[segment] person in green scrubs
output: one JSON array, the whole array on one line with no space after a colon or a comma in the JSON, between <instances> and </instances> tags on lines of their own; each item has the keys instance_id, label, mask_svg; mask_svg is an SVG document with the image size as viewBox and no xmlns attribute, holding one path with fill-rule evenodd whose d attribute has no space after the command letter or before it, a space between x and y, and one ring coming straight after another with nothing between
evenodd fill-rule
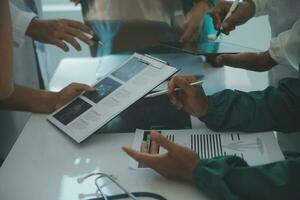
<instances>
[{"instance_id":1,"label":"person in green scrubs","mask_svg":"<svg viewBox=\"0 0 300 200\"><path fill-rule=\"evenodd\" d=\"M212 159L200 159L197 154L186 148L170 142L158 133L155 132L151 135L154 142L168 150L167 154L159 156L138 152L126 147L122 148L126 153L140 162L144 163L166 177L171 179L187 181L195 183L200 189L218 199L300 199L300 157L288 157L283 161L260 166L249 166L243 159L233 156L216 157ZM257 91L248 93L239 91L225 90L211 96L206 97L203 90L188 85L196 80L194 77L186 76L175 76L170 83L170 91L174 91L175 86L183 89L178 98L174 96L174 92L171 93L171 100L179 109L183 109L192 115L198 117L211 129L220 131L231 130L238 130L248 132L269 131L274 130L281 131L286 133L291 132L300 131L300 79L286 78L281 81L278 88L269 87L263 91Z\"/></svg>"},{"instance_id":2,"label":"person in green scrubs","mask_svg":"<svg viewBox=\"0 0 300 200\"><path fill-rule=\"evenodd\" d=\"M138 161L144 163L166 177L171 179L192 182L200 189L216 199L300 199L300 155L289 156L283 161L257 166L250 166L241 158L234 156L223 156L210 159L202 159L195 153L189 149L171 142L158 133L154 131L151 135L153 141L167 150L167 153L163 155L152 155L135 151L126 147L122 148L126 153ZM198 117L202 121L211 129L219 131L237 130L247 132L272 131L279 131L287 133L300 131L300 78L285 78L280 81L278 87L269 87L262 91L245 92L233 90L225 90L210 96L206 96L203 89L190 86L190 83L195 82L197 79L191 76L176 76L169 82L169 96L171 101L178 109L182 109L194 116ZM300 65L300 21L297 21L290 30L283 35L285 39L281 41L281 45L282 59L288 61L290 65L299 71ZM270 56L265 54L254 54L264 65L270 63ZM250 59L246 56L246 66L253 66L259 60L257 59ZM239 60L235 60L235 63L245 63L238 54ZM174 89L178 87L182 89L180 92L176 93Z\"/></svg>"}]
</instances>

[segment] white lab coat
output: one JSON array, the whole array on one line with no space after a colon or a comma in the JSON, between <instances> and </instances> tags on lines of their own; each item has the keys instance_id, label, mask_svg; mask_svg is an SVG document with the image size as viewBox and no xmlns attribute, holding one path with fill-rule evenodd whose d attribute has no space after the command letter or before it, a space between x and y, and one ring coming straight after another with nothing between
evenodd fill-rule
<instances>
[{"instance_id":1,"label":"white lab coat","mask_svg":"<svg viewBox=\"0 0 300 200\"><path fill-rule=\"evenodd\" d=\"M256 7L256 16L264 15L268 15L272 33L272 39L271 39L269 52L271 56L279 65L274 68L269 72L270 82L271 85L277 85L278 81L283 78L288 77L297 77L299 76L297 71L299 63L294 63L294 65L291 64L290 61L296 58L287 58L287 51L291 51L292 48L293 53L289 52L291 57L292 53L294 56L300 55L299 49L293 47L297 41L299 46L300 35L297 29L299 29L300 11L300 0L253 0Z\"/></svg>"},{"instance_id":2,"label":"white lab coat","mask_svg":"<svg viewBox=\"0 0 300 200\"><path fill-rule=\"evenodd\" d=\"M283 33L278 37L286 40L283 40L283 48L284 56L288 61L295 69L299 69L300 67L300 20L298 20L293 26L291 30Z\"/></svg>"},{"instance_id":3,"label":"white lab coat","mask_svg":"<svg viewBox=\"0 0 300 200\"><path fill-rule=\"evenodd\" d=\"M275 86L279 80L286 77L299 77L299 72L298 72L300 65L300 0L253 0L256 6L256 14L257 16L265 14L268 14L272 32L272 38L269 50L271 57L280 64L270 72L270 83ZM296 152L300 153L300 132L296 133L288 134L277 133L278 142L282 150L286 152Z\"/></svg>"},{"instance_id":4,"label":"white lab coat","mask_svg":"<svg viewBox=\"0 0 300 200\"><path fill-rule=\"evenodd\" d=\"M14 81L18 84L34 88L39 88L39 84L37 70L37 65L33 46L33 42L31 38L24 35L33 17L35 17L34 13L24 12L18 8L25 9L23 0L11 0L10 4L10 8L12 20L13 29L14 47ZM0 111L0 158L5 158L14 143L19 135L30 116L30 113L19 112L9 111Z\"/></svg>"}]
</instances>

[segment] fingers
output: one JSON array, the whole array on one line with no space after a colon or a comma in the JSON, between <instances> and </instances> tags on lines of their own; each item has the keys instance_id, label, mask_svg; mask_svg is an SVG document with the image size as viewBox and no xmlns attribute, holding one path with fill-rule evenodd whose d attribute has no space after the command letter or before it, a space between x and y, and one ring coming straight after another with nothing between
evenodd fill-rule
<instances>
[{"instance_id":1,"label":"fingers","mask_svg":"<svg viewBox=\"0 0 300 200\"><path fill-rule=\"evenodd\" d=\"M222 26L222 22L226 15L229 10L230 6L231 6L232 2L220 2L219 4L212 9L211 13L210 13L213 19L214 24L217 30L220 30ZM230 5L228 6L225 4L229 3Z\"/></svg>"},{"instance_id":2,"label":"fingers","mask_svg":"<svg viewBox=\"0 0 300 200\"><path fill-rule=\"evenodd\" d=\"M77 83L73 83L71 84L65 88L67 89L71 89L79 93L83 92L84 91L91 92L95 92L96 90L96 89L88 85L84 84Z\"/></svg>"},{"instance_id":3,"label":"fingers","mask_svg":"<svg viewBox=\"0 0 300 200\"><path fill-rule=\"evenodd\" d=\"M94 33L89 27L78 21L70 20L64 20L68 25L72 27L80 30L84 32L88 33L92 35L94 35Z\"/></svg>"},{"instance_id":4,"label":"fingers","mask_svg":"<svg viewBox=\"0 0 300 200\"><path fill-rule=\"evenodd\" d=\"M232 2L221 2L212 10L211 15L213 19L214 24L217 30L221 30L224 33L228 35L230 31L234 30L236 25L238 24L238 19L235 13L232 14L229 18L224 21L223 21L229 11L230 8L232 4Z\"/></svg>"},{"instance_id":5,"label":"fingers","mask_svg":"<svg viewBox=\"0 0 300 200\"><path fill-rule=\"evenodd\" d=\"M141 147L140 151L144 153L148 153L148 145L146 141L143 141L141 145Z\"/></svg>"},{"instance_id":6,"label":"fingers","mask_svg":"<svg viewBox=\"0 0 300 200\"><path fill-rule=\"evenodd\" d=\"M94 43L88 36L87 36L83 33L87 33L93 35L94 35L93 31L87 26L83 24L80 22L71 20L61 19L62 20L57 20L57 37L59 40L63 40L67 42L73 46L77 51L78 51L82 50L80 45L74 37L76 37L87 44L93 47ZM63 49L64 50L66 50L65 46L61 43L59 47Z\"/></svg>"},{"instance_id":7,"label":"fingers","mask_svg":"<svg viewBox=\"0 0 300 200\"><path fill-rule=\"evenodd\" d=\"M176 108L180 110L181 109L183 108L183 98L180 98L180 95L177 95L176 90L176 88L180 88L187 92L187 93L192 92L193 88L189 84L198 80L193 76L174 76L168 84L168 95L170 100L172 104L176 106Z\"/></svg>"},{"instance_id":8,"label":"fingers","mask_svg":"<svg viewBox=\"0 0 300 200\"><path fill-rule=\"evenodd\" d=\"M214 24L216 28L217 29L222 31L223 33L228 34L232 31L235 30L235 27L244 23L254 16L255 12L255 4L251 1L243 1L239 3L237 8L234 10L232 14L228 19L224 20L225 17L229 11L232 4L232 2L224 1L220 1L212 10L211 15L213 19Z\"/></svg>"},{"instance_id":9,"label":"fingers","mask_svg":"<svg viewBox=\"0 0 300 200\"><path fill-rule=\"evenodd\" d=\"M65 34L60 38L62 39L70 44L78 51L82 50L81 49L81 46L80 45L74 37L70 35L66 34Z\"/></svg>"},{"instance_id":10,"label":"fingers","mask_svg":"<svg viewBox=\"0 0 300 200\"><path fill-rule=\"evenodd\" d=\"M66 43L61 40L57 40L54 42L54 46L55 45L63 50L63 51L68 52L69 50L68 45L67 47Z\"/></svg>"},{"instance_id":11,"label":"fingers","mask_svg":"<svg viewBox=\"0 0 300 200\"><path fill-rule=\"evenodd\" d=\"M123 147L122 149L131 157L137 161L145 164L150 167L153 166L153 162L155 162L155 161L158 157L150 155L152 154L143 153L139 152L127 147Z\"/></svg>"},{"instance_id":12,"label":"fingers","mask_svg":"<svg viewBox=\"0 0 300 200\"><path fill-rule=\"evenodd\" d=\"M159 133L155 131L154 131L152 132L151 133L151 137L152 139L156 144L161 146L170 152L171 152L175 150L174 148L178 146L174 143L170 141Z\"/></svg>"},{"instance_id":13,"label":"fingers","mask_svg":"<svg viewBox=\"0 0 300 200\"><path fill-rule=\"evenodd\" d=\"M151 142L150 149L149 148L147 141L142 141L140 149L140 152L144 153L157 154L158 152L159 146L156 142L152 140Z\"/></svg>"},{"instance_id":14,"label":"fingers","mask_svg":"<svg viewBox=\"0 0 300 200\"><path fill-rule=\"evenodd\" d=\"M192 88L192 87L189 82L182 77L180 76L175 76L174 79L174 84L178 87L186 91L187 91Z\"/></svg>"},{"instance_id":15,"label":"fingers","mask_svg":"<svg viewBox=\"0 0 300 200\"><path fill-rule=\"evenodd\" d=\"M69 33L75 37L79 38L82 41L91 46L93 46L95 43L88 37L84 34L78 29L70 27L67 28L68 33Z\"/></svg>"},{"instance_id":16,"label":"fingers","mask_svg":"<svg viewBox=\"0 0 300 200\"><path fill-rule=\"evenodd\" d=\"M158 154L159 145L154 141L152 140L151 144L150 153L151 154Z\"/></svg>"}]
</instances>

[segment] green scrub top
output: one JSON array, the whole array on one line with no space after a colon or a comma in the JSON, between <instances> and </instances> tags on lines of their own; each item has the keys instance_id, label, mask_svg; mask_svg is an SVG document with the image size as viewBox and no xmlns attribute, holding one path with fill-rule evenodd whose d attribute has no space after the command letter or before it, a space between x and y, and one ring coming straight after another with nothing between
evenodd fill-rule
<instances>
[{"instance_id":1,"label":"green scrub top","mask_svg":"<svg viewBox=\"0 0 300 200\"><path fill-rule=\"evenodd\" d=\"M208 113L205 117L199 118L211 129L220 131L237 130L247 132L254 132L275 130L287 133L292 132L300 131L300 79L291 78L281 79L278 88L270 87L262 91L245 92L229 90L225 90L208 97L209 104ZM201 160L194 171L193 180L200 189L218 199L281 199L300 199L300 155L296 154L292 157L288 157L284 161L258 166L250 166L241 158L232 156L218 157L206 160Z\"/></svg>"}]
</instances>

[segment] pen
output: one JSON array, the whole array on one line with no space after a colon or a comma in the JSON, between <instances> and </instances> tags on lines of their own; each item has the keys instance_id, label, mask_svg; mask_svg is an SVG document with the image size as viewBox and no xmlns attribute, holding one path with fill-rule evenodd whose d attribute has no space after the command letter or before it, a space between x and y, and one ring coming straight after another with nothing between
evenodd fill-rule
<instances>
[{"instance_id":1,"label":"pen","mask_svg":"<svg viewBox=\"0 0 300 200\"><path fill-rule=\"evenodd\" d=\"M168 93L168 90L163 90L161 91L152 93L145 96L146 98L150 98L160 96ZM205 81L198 81L193 83L189 84L192 86L202 85L204 82ZM179 91L183 89L180 88L175 88L175 91Z\"/></svg>"},{"instance_id":2,"label":"pen","mask_svg":"<svg viewBox=\"0 0 300 200\"><path fill-rule=\"evenodd\" d=\"M239 2L239 0L235 0L231 6L228 13L227 14L224 19L222 23L226 20L231 16L238 6ZM221 32L223 29L223 27L221 26L219 31L218 31L216 35L216 39L218 38L221 33Z\"/></svg>"},{"instance_id":3,"label":"pen","mask_svg":"<svg viewBox=\"0 0 300 200\"><path fill-rule=\"evenodd\" d=\"M92 35L88 33L84 33L84 35L88 36L87 37L95 42L100 45L103 46L103 44L96 35Z\"/></svg>"}]
</instances>

